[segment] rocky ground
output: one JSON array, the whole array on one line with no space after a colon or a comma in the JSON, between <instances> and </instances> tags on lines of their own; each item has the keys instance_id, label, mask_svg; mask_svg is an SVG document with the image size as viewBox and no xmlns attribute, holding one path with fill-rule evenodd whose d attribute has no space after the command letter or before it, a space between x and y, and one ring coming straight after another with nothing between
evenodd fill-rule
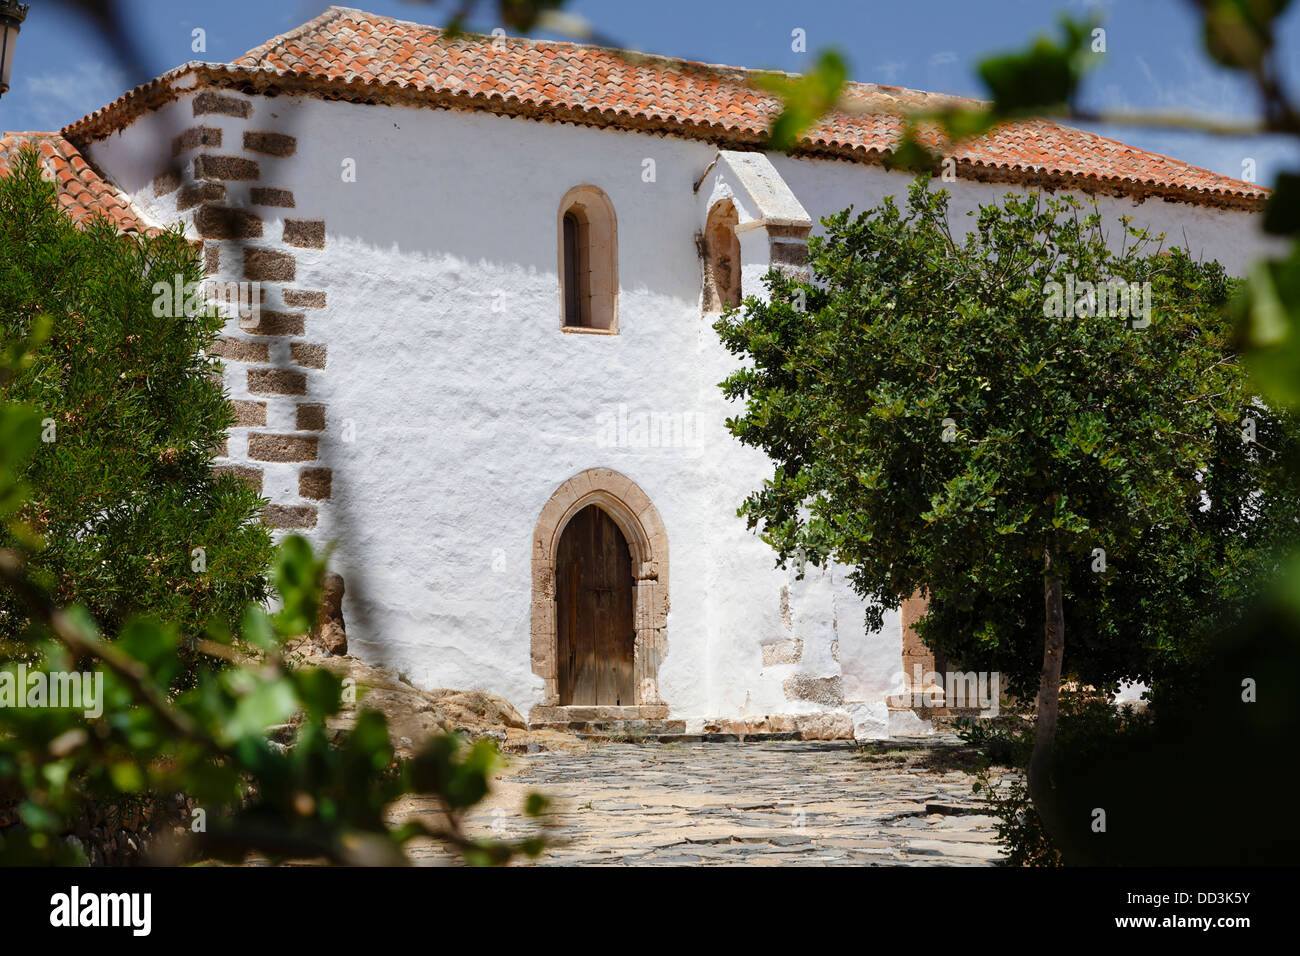
<instances>
[{"instance_id":1,"label":"rocky ground","mask_svg":"<svg viewBox=\"0 0 1300 956\"><path fill-rule=\"evenodd\" d=\"M537 791L553 799L553 810L545 822L551 836L549 849L526 865L990 865L999 858L991 818L973 790L974 751L951 735L859 746L846 741L644 742L593 742L557 730L530 730L508 701L477 691L421 690L388 672L347 656L332 655L305 644L290 655L297 663L326 667L356 682L360 705L385 712L399 756L409 756L427 735L455 730L472 739L493 737L505 755L489 796L466 817L468 835L514 840L540 832L543 824L521 813L526 795ZM457 864L459 857L431 841L411 846L411 858L423 865ZM441 815L432 800L409 798L394 808L394 819ZM344 730L353 718L342 714L332 725Z\"/></svg>"},{"instance_id":2,"label":"rocky ground","mask_svg":"<svg viewBox=\"0 0 1300 956\"><path fill-rule=\"evenodd\" d=\"M526 794L536 790L556 800L551 825L560 840L530 865L991 865L999 856L991 817L983 814L983 803L971 790L972 751L951 736L900 744L896 742L860 748L848 743L804 741L666 744L594 744L565 750L513 756L495 781L493 794L466 819L470 834L514 840L537 831L539 825L519 812ZM428 865L456 863L454 856L430 843L411 847L416 862ZM412 800L401 808L401 815L436 812Z\"/></svg>"},{"instance_id":3,"label":"rocky ground","mask_svg":"<svg viewBox=\"0 0 1300 956\"><path fill-rule=\"evenodd\" d=\"M354 657L333 655L320 651L307 642L287 652L287 659L296 666L318 666L355 681L359 708L379 709L387 719L395 748L400 757L410 757L423 739L429 735L457 731L471 741L491 736L505 753L565 749L582 746L578 738L570 734L553 730L529 729L514 707L502 698L476 691L422 690L386 670L369 665ZM349 729L355 719L355 708L330 721L330 729Z\"/></svg>"}]
</instances>

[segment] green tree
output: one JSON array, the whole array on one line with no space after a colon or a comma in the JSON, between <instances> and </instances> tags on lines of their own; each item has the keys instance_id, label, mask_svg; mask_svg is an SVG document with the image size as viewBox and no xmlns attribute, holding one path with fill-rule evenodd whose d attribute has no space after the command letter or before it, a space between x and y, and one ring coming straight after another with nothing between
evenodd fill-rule
<instances>
[{"instance_id":1,"label":"green tree","mask_svg":"<svg viewBox=\"0 0 1300 956\"><path fill-rule=\"evenodd\" d=\"M119 236L102 220L80 231L61 210L30 149L0 183L0 529L0 623L11 640L0 666L0 811L19 820L0 831L0 864L79 863L87 858L70 836L87 830L96 813L131 802L156 810L177 793L204 816L184 814L185 838L173 860L200 854L238 862L250 854L345 863L406 864L405 844L422 837L449 843L473 864L501 863L542 849L545 830L515 841L478 840L463 832L463 814L487 793L497 754L490 739L466 748L455 734L429 738L410 761L396 760L383 714L359 707L352 730L334 735L326 723L347 708L342 679L325 669L288 667L282 642L310 630L316 619L325 564L302 538L288 537L278 550L268 589L269 540L255 518L261 500L246 487L209 473L212 447L230 422L229 410L202 353L221 323L210 311L172 317L153 315L154 283L197 280L196 255L177 232L143 239ZM30 698L31 673L91 674L100 683L94 704L16 706L15 694ZM397 825L389 821L393 804L408 793L436 797L442 815ZM541 818L548 802L531 794L523 812ZM273 591L282 608L272 616L257 603ZM207 569L195 571L194 547L206 547ZM267 737L277 725L291 732L287 746Z\"/></svg>"},{"instance_id":2,"label":"green tree","mask_svg":"<svg viewBox=\"0 0 1300 956\"><path fill-rule=\"evenodd\" d=\"M868 628L917 589L926 590L952 623L978 623L977 638L995 645L1027 627L1041 627L1036 743L1029 782L1036 805L1046 791L1065 647L1066 593L1092 593L1092 613L1125 599L1124 569L1156 590L1148 605L1179 592L1178 571L1196 563L1201 548L1226 549L1246 511L1229 497L1210 506L1236 512L1220 529L1199 517L1220 473L1274 467L1277 451L1242 439L1245 418L1279 420L1259 405L1231 347L1232 326L1222 313L1226 280L1217 264L1197 264L1126 223L1109 244L1099 215L1072 199L1007 196L1001 205L981 207L971 232L959 239L948 220L947 195L916 182L902 210L892 200L856 217L849 210L825 219L826 236L810 241L811 282L769 275L770 302L751 297L715 324L725 346L748 361L722 384L727 397L745 401L744 412L727 423L735 437L766 452L774 462L773 476L747 498L740 511L785 560L800 553L817 565L833 558L851 567L854 587L870 604ZM1141 643L1140 631L1113 635L1098 621L1085 641ZM1118 289L1137 290L1137 315L1116 317ZM1105 551L1108 573L1094 572L1098 548ZM1098 293L1089 305L1082 282Z\"/></svg>"},{"instance_id":3,"label":"green tree","mask_svg":"<svg viewBox=\"0 0 1300 956\"><path fill-rule=\"evenodd\" d=\"M43 180L36 150L22 150L0 184L0 348L22 341L42 315L49 321L49 338L0 387L0 398L32 405L42 418L42 442L22 474L30 493L19 517L40 540L28 570L60 606L82 604L111 637L131 614L151 612L193 635L212 617L233 625L248 603L263 599L272 546L268 532L258 520L262 500L254 490L231 476L212 473L213 454L234 419L217 377L220 365L204 355L225 321L212 308L175 310L174 296L159 292L202 280L197 251L175 230L151 237L119 235L106 219L79 229L57 204L54 184ZM13 596L0 594L0 639L14 639L26 625L26 613ZM15 541L0 531L0 547Z\"/></svg>"},{"instance_id":4,"label":"green tree","mask_svg":"<svg viewBox=\"0 0 1300 956\"><path fill-rule=\"evenodd\" d=\"M1217 637L1259 599L1294 536L1300 513L1300 447L1293 417L1257 404L1248 410L1256 440L1246 449L1241 426L1223 424L1215 430L1208 470L1199 476L1204 498L1189 500L1185 534L1175 536L1158 527L1145 531L1126 554L1095 555L1088 564L1090 573L1073 575L1063 583L1065 632L1072 636L1065 662L1069 676L1085 685L1111 689L1118 681L1142 681L1162 694L1182 678ZM917 624L920 637L952 665L983 667L1001 673L1004 686L1022 697L1032 697L1041 670L1041 623L1024 611L1042 599L1040 569L1027 567L996 596L978 590L931 596L926 616ZM1193 272L1200 268L1181 258L1168 260L1167 266ZM1204 304L1219 305L1217 292Z\"/></svg>"}]
</instances>

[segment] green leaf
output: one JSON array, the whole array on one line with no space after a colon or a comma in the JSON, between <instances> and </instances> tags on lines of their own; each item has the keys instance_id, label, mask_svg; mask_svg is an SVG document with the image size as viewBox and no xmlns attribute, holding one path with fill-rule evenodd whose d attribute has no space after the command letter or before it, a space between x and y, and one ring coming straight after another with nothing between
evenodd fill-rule
<instances>
[{"instance_id":1,"label":"green leaf","mask_svg":"<svg viewBox=\"0 0 1300 956\"><path fill-rule=\"evenodd\" d=\"M1263 393L1271 399L1295 407L1300 406L1300 277L1294 271L1300 255L1300 250L1285 262L1257 262L1251 267L1245 288L1233 305L1248 348L1246 362Z\"/></svg>"},{"instance_id":2,"label":"green leaf","mask_svg":"<svg viewBox=\"0 0 1300 956\"><path fill-rule=\"evenodd\" d=\"M316 623L320 603L321 585L325 568L325 561L317 559L309 542L301 536L291 535L283 540L277 552L272 581L282 601L282 608L275 618L276 629L285 637L308 633Z\"/></svg>"},{"instance_id":3,"label":"green leaf","mask_svg":"<svg viewBox=\"0 0 1300 956\"><path fill-rule=\"evenodd\" d=\"M898 143L889 153L886 159L886 168L920 172L927 172L933 169L939 161L939 156L919 141L917 128L909 123Z\"/></svg>"},{"instance_id":4,"label":"green leaf","mask_svg":"<svg viewBox=\"0 0 1300 956\"><path fill-rule=\"evenodd\" d=\"M244 613L241 623L241 637L250 644L262 650L270 650L277 646L279 641L269 616L260 607L250 606Z\"/></svg>"},{"instance_id":5,"label":"green leaf","mask_svg":"<svg viewBox=\"0 0 1300 956\"><path fill-rule=\"evenodd\" d=\"M774 121L768 135L768 147L774 150L788 151L828 112L833 109L847 80L848 72L847 65L841 55L831 49L822 52L812 70L800 77L793 78L780 74L760 74L754 79L755 85L779 96L783 102L783 108Z\"/></svg>"},{"instance_id":6,"label":"green leaf","mask_svg":"<svg viewBox=\"0 0 1300 956\"><path fill-rule=\"evenodd\" d=\"M544 795L536 792L531 792L526 797L524 810L526 815L533 817L537 817L542 815L547 812L551 805L550 799Z\"/></svg>"},{"instance_id":7,"label":"green leaf","mask_svg":"<svg viewBox=\"0 0 1300 956\"><path fill-rule=\"evenodd\" d=\"M4 403L0 405L0 519L9 517L19 508L28 495L22 478L27 460L39 443L42 429L40 416L31 409L14 404Z\"/></svg>"},{"instance_id":8,"label":"green leaf","mask_svg":"<svg viewBox=\"0 0 1300 956\"><path fill-rule=\"evenodd\" d=\"M1227 67L1252 70L1257 69L1273 46L1273 22L1288 5L1288 0L1207 0L1204 15L1204 36L1206 49L1215 60Z\"/></svg>"},{"instance_id":9,"label":"green leaf","mask_svg":"<svg viewBox=\"0 0 1300 956\"><path fill-rule=\"evenodd\" d=\"M1265 209L1262 226L1264 231L1276 235L1295 235L1300 232L1300 174L1282 171L1277 178Z\"/></svg>"},{"instance_id":10,"label":"green leaf","mask_svg":"<svg viewBox=\"0 0 1300 956\"><path fill-rule=\"evenodd\" d=\"M297 686L299 694L310 720L319 721L338 712L341 705L342 679L325 668L308 668L292 672L292 677Z\"/></svg>"},{"instance_id":11,"label":"green leaf","mask_svg":"<svg viewBox=\"0 0 1300 956\"><path fill-rule=\"evenodd\" d=\"M299 702L292 681L286 677L258 680L252 689L239 699L232 716L225 728L226 736L232 740L249 737L262 737L271 726L283 723L297 710Z\"/></svg>"},{"instance_id":12,"label":"green leaf","mask_svg":"<svg viewBox=\"0 0 1300 956\"><path fill-rule=\"evenodd\" d=\"M118 760L109 765L110 776L115 787L120 791L127 793L137 793L144 789L145 779L140 767L134 761L126 760Z\"/></svg>"},{"instance_id":13,"label":"green leaf","mask_svg":"<svg viewBox=\"0 0 1300 956\"><path fill-rule=\"evenodd\" d=\"M1027 50L984 59L978 66L978 73L989 91L995 113L1001 116L1015 116L1064 107L1072 101L1090 54L1091 33L1095 25L1094 21L1076 21L1067 17L1061 21L1062 37L1058 40L1041 37Z\"/></svg>"},{"instance_id":14,"label":"green leaf","mask_svg":"<svg viewBox=\"0 0 1300 956\"><path fill-rule=\"evenodd\" d=\"M116 641L117 648L132 656L145 665L154 681L164 688L179 666L179 660L177 655L178 637L174 626L165 626L154 616L132 618L126 623Z\"/></svg>"}]
</instances>

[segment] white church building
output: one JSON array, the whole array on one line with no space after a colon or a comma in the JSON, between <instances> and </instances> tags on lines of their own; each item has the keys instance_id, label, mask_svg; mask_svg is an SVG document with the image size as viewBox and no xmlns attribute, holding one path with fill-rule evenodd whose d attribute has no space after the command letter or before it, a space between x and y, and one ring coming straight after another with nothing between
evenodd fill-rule
<instances>
[{"instance_id":1,"label":"white church building","mask_svg":"<svg viewBox=\"0 0 1300 956\"><path fill-rule=\"evenodd\" d=\"M256 313L232 320L217 347L238 419L218 462L261 488L269 524L336 547L331 562L347 583L343 609L351 652L428 688L476 689L503 696L534 724L625 723L639 729L870 738L925 731L930 712L902 694L915 668L934 665L909 628L920 602L907 601L879 633L864 632L862 605L841 569L777 570L773 553L735 512L771 471L769 461L725 432L730 407L717 386L735 364L711 328L719 309L743 295L760 294L769 268L799 269L822 216L905 194L912 174L885 168L904 110L936 102L931 94L857 83L848 95L861 108L829 116L788 155L764 150L765 134L780 105L743 70L502 35L447 37L437 29L338 7L228 63L192 63L174 69L56 133L6 134L5 145L37 140L73 214L107 211L126 230L185 223L214 279L259 283ZM953 227L967 229L966 213L1011 191L1047 190L1094 198L1109 225L1124 215L1236 273L1264 247L1257 218L1266 190L1049 121L1026 121L951 151Z\"/></svg>"}]
</instances>

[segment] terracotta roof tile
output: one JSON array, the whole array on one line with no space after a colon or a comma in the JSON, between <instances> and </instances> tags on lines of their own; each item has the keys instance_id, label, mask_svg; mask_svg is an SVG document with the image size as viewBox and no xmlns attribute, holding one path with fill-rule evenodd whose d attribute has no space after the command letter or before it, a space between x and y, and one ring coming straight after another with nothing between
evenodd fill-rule
<instances>
[{"instance_id":1,"label":"terracotta roof tile","mask_svg":"<svg viewBox=\"0 0 1300 956\"><path fill-rule=\"evenodd\" d=\"M729 148L762 149L780 100L754 85L758 72L570 43L472 35L451 38L438 29L335 6L324 14L255 48L231 64L189 63L151 81L63 129L63 136L77 145L112 134L141 114L204 86L277 94L321 95L346 100L496 112L504 115L644 131L698 139ZM956 158L961 179L1024 184L1251 209L1261 208L1269 190L1094 134L1042 119L1008 124L952 150L936 138L930 143ZM798 152L868 163L882 163L896 143L908 110L975 101L875 84L851 84L843 109L827 116L799 143Z\"/></svg>"},{"instance_id":2,"label":"terracotta roof tile","mask_svg":"<svg viewBox=\"0 0 1300 956\"><path fill-rule=\"evenodd\" d=\"M140 218L124 195L89 164L77 148L59 132L6 132L0 138L0 175L6 175L10 161L24 144L34 143L39 150L47 176L56 184L59 203L78 224L88 224L97 213L102 213L122 232L154 234L159 231Z\"/></svg>"},{"instance_id":3,"label":"terracotta roof tile","mask_svg":"<svg viewBox=\"0 0 1300 956\"><path fill-rule=\"evenodd\" d=\"M234 66L308 76L320 82L361 79L367 83L478 98L524 104L558 112L558 118L572 119L575 112L598 111L609 125L663 123L710 138L729 133L759 145L780 108L778 99L754 85L755 71L623 52L578 44L471 35L450 38L439 29L334 6L319 17L246 53ZM1110 139L1047 120L1029 120L1003 126L950 152L962 168L991 171L995 178L1030 178L1039 173L1141 193L1146 186L1173 190L1192 202L1217 196L1259 201L1268 190ZM974 105L974 101L873 84L852 84L845 100L851 109L832 113L810 131L801 146L805 151L880 161L898 140L904 110L952 103Z\"/></svg>"}]
</instances>

